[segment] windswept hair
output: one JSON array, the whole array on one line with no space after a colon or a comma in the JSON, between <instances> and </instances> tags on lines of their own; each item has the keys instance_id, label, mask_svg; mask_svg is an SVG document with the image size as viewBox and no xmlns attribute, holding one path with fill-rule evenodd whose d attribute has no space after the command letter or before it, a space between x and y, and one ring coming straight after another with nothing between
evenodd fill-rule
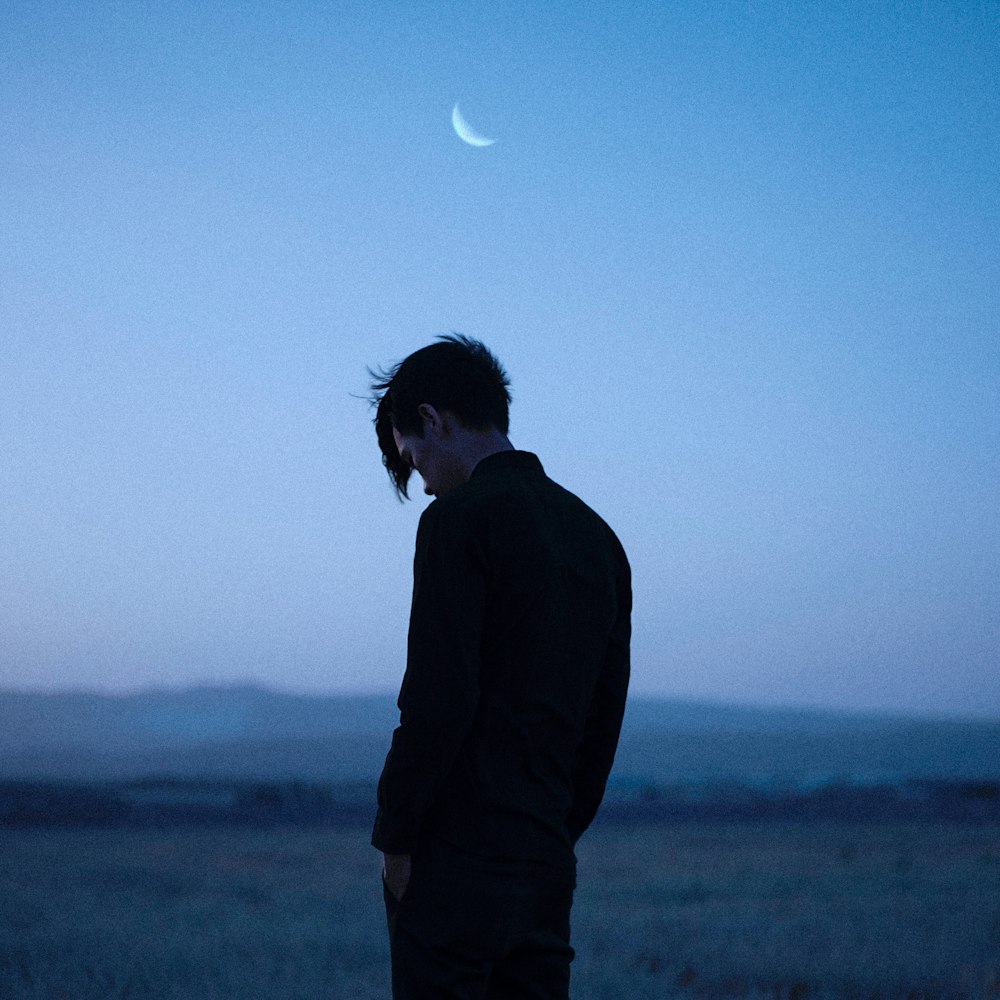
<instances>
[{"instance_id":1,"label":"windswept hair","mask_svg":"<svg viewBox=\"0 0 1000 1000\"><path fill-rule=\"evenodd\" d=\"M479 431L495 427L505 435L509 427L510 381L500 362L481 341L455 333L439 336L438 342L417 350L402 361L386 369L368 370L372 379L370 400L376 411L374 422L383 463L400 499L408 498L407 485L411 472L410 466L402 461L395 444L392 431L423 437L423 422L416 408L426 402L440 411L450 411L465 426Z\"/></svg>"}]
</instances>

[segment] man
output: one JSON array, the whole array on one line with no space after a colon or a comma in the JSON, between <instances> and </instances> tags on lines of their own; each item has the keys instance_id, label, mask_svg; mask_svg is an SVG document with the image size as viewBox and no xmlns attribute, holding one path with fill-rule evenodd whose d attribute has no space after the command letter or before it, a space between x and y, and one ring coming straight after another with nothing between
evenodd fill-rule
<instances>
[{"instance_id":1,"label":"man","mask_svg":"<svg viewBox=\"0 0 1000 1000\"><path fill-rule=\"evenodd\" d=\"M421 515L417 535L406 669L398 701L400 717L380 781L372 844L384 853L383 890L389 927L393 992L395 1000L470 1000L474 998L567 999L570 967L569 921L576 867L574 844L597 812L617 745L629 677L631 589L629 563L614 532L583 502L547 477L536 455L513 449L508 434L509 380L496 358L478 341L454 334L418 351L374 378L375 426L384 464L400 497L406 497L410 471L418 471L434 500Z\"/></svg>"}]
</instances>

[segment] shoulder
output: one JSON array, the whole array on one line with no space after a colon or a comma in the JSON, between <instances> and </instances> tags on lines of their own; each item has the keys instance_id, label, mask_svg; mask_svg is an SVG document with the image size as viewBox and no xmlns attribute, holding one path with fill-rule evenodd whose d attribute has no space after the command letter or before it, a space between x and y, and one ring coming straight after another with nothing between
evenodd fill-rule
<instances>
[{"instance_id":1,"label":"shoulder","mask_svg":"<svg viewBox=\"0 0 1000 1000\"><path fill-rule=\"evenodd\" d=\"M483 519L475 496L468 496L463 485L432 501L422 513L418 523L416 543L418 551L433 548L449 547L459 544L465 544L479 533Z\"/></svg>"},{"instance_id":2,"label":"shoulder","mask_svg":"<svg viewBox=\"0 0 1000 1000\"><path fill-rule=\"evenodd\" d=\"M549 478L548 482L555 495L559 497L564 507L568 510L572 510L577 518L586 523L597 533L605 538L610 545L624 553L621 543L615 532L601 514L596 511L576 494Z\"/></svg>"}]
</instances>

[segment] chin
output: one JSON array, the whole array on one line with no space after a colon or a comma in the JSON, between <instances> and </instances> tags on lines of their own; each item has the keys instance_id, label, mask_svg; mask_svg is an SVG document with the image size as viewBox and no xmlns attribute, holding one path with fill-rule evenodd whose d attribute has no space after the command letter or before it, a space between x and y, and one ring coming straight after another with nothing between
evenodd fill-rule
<instances>
[{"instance_id":1,"label":"chin","mask_svg":"<svg viewBox=\"0 0 1000 1000\"><path fill-rule=\"evenodd\" d=\"M452 482L437 485L432 487L425 486L425 492L436 497L440 497L445 495L461 484L461 482Z\"/></svg>"}]
</instances>

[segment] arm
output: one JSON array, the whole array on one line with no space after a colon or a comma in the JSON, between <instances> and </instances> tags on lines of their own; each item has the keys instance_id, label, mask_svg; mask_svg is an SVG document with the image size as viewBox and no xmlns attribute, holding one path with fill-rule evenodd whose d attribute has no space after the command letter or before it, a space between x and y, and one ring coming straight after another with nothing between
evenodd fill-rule
<instances>
[{"instance_id":1,"label":"arm","mask_svg":"<svg viewBox=\"0 0 1000 1000\"><path fill-rule=\"evenodd\" d=\"M479 697L479 650L486 592L486 564L481 549L462 509L436 502L426 509L418 526L406 669L398 701L400 717L379 783L377 815L372 837L373 846L390 855L412 855L424 820L471 727Z\"/></svg>"},{"instance_id":2,"label":"arm","mask_svg":"<svg viewBox=\"0 0 1000 1000\"><path fill-rule=\"evenodd\" d=\"M616 751L624 711L630 671L631 601L630 585L627 575L619 594L619 613L611 632L602 666L588 712L583 738L579 748L573 777L574 799L567 821L568 832L574 844L592 821L600 805Z\"/></svg>"}]
</instances>

